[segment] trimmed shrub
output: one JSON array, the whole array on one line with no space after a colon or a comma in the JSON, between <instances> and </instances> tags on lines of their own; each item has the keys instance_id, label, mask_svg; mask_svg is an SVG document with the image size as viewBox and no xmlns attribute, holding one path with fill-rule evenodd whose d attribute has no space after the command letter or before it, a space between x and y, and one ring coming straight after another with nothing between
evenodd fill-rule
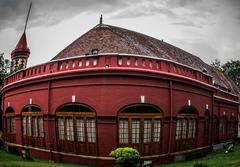
<instances>
[{"instance_id":1,"label":"trimmed shrub","mask_svg":"<svg viewBox=\"0 0 240 167\"><path fill-rule=\"evenodd\" d=\"M123 147L125 148L118 148L114 150L110 153L110 156L114 157L116 161L117 166L120 167L137 167L139 165L140 159L140 155L138 151L136 149L128 147Z\"/></svg>"}]
</instances>

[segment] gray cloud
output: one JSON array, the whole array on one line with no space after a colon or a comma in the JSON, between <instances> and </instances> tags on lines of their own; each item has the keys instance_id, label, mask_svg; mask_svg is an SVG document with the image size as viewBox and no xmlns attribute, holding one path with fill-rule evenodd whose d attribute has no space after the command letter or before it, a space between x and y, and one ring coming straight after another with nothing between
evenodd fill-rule
<instances>
[{"instance_id":1,"label":"gray cloud","mask_svg":"<svg viewBox=\"0 0 240 167\"><path fill-rule=\"evenodd\" d=\"M63 0L47 0L43 1L39 0L32 0L33 4L31 13L30 17L31 21L29 22L30 26L38 26L40 25L47 26L59 23L63 20L74 16L78 14L95 12L102 13L108 13L118 9L129 5L129 2L118 0L105 0L101 1L97 0L67 0L69 1ZM0 0L0 20L1 22L0 27L0 31L7 27L18 28L22 28L25 21L26 16L29 4L30 4L30 0Z\"/></svg>"},{"instance_id":2,"label":"gray cloud","mask_svg":"<svg viewBox=\"0 0 240 167\"><path fill-rule=\"evenodd\" d=\"M136 5L136 6L132 8L128 8L119 12L120 13L115 14L112 18L134 18L144 16L148 16L152 15L161 14L168 17L173 18L177 18L177 16L174 12L169 9L164 7L164 6L158 4L157 6L155 3L144 3L140 5Z\"/></svg>"},{"instance_id":3,"label":"gray cloud","mask_svg":"<svg viewBox=\"0 0 240 167\"><path fill-rule=\"evenodd\" d=\"M182 26L193 27L198 28L202 28L202 26L196 24L191 21L185 21L183 22L174 22L169 24L173 25Z\"/></svg>"}]
</instances>

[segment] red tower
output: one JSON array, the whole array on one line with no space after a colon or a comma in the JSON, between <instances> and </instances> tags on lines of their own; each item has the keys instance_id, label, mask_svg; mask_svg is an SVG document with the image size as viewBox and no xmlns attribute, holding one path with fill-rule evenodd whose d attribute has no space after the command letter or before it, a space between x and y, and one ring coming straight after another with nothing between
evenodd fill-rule
<instances>
[{"instance_id":1,"label":"red tower","mask_svg":"<svg viewBox=\"0 0 240 167\"><path fill-rule=\"evenodd\" d=\"M30 52L29 47L28 49L26 35L25 30L21 37L15 49L12 51L11 56L12 61L11 66L11 72L14 72L20 69L22 69L26 68L27 62Z\"/></svg>"}]
</instances>

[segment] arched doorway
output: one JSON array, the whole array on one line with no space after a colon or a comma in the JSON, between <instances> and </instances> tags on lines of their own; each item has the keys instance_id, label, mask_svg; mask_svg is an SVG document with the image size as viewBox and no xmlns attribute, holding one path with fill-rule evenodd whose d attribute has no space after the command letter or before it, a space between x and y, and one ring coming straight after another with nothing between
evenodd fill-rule
<instances>
[{"instance_id":1,"label":"arched doorway","mask_svg":"<svg viewBox=\"0 0 240 167\"><path fill-rule=\"evenodd\" d=\"M22 111L22 123L23 145L27 145L28 146L44 148L45 147L44 132L43 118L43 114L40 108L41 107L39 107L35 105L28 105L24 107Z\"/></svg>"},{"instance_id":2,"label":"arched doorway","mask_svg":"<svg viewBox=\"0 0 240 167\"><path fill-rule=\"evenodd\" d=\"M162 127L163 123L163 111L158 108L154 106L145 104L136 104L134 105L128 106L123 109L119 112L118 119L118 139L119 147L122 147L127 146L135 148L139 151L141 155L147 155L160 154L161 150Z\"/></svg>"},{"instance_id":3,"label":"arched doorway","mask_svg":"<svg viewBox=\"0 0 240 167\"><path fill-rule=\"evenodd\" d=\"M56 113L57 121L57 136L59 151L68 152L77 154L92 155L96 155L97 153L97 135L96 118L96 114L94 110L90 107L86 105L82 104L70 103L72 104L66 104L58 108Z\"/></svg>"},{"instance_id":4,"label":"arched doorway","mask_svg":"<svg viewBox=\"0 0 240 167\"><path fill-rule=\"evenodd\" d=\"M176 151L186 150L195 148L196 144L197 134L197 122L198 114L197 110L193 107L189 106L185 107L184 107L178 112L176 126L176 135L175 140L176 138Z\"/></svg>"}]
</instances>

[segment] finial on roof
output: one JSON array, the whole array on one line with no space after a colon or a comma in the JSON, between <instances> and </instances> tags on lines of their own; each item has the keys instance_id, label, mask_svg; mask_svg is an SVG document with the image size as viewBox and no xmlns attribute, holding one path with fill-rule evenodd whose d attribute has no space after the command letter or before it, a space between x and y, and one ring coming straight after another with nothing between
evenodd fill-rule
<instances>
[{"instance_id":1,"label":"finial on roof","mask_svg":"<svg viewBox=\"0 0 240 167\"><path fill-rule=\"evenodd\" d=\"M102 24L102 18L103 20L102 15L102 13L101 15L99 24Z\"/></svg>"},{"instance_id":2,"label":"finial on roof","mask_svg":"<svg viewBox=\"0 0 240 167\"><path fill-rule=\"evenodd\" d=\"M32 4L32 2L30 2L29 8L26 20L24 29L24 33L26 31L28 20L31 8Z\"/></svg>"}]
</instances>

